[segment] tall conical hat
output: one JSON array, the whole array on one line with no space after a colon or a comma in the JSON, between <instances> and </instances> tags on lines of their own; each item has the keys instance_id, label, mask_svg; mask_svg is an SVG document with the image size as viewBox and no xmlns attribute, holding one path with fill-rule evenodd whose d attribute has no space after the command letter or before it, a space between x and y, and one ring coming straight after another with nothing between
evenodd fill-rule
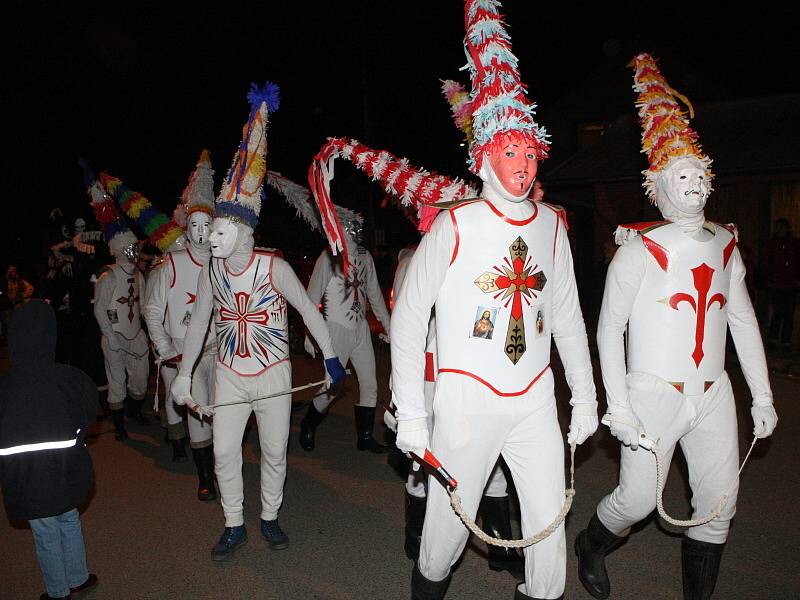
<instances>
[{"instance_id":1,"label":"tall conical hat","mask_svg":"<svg viewBox=\"0 0 800 600\"><path fill-rule=\"evenodd\" d=\"M181 200L175 210L173 218L179 225L185 228L188 216L195 212L204 212L213 217L215 205L213 171L208 150L203 149L186 186L181 195Z\"/></svg>"},{"instance_id":2,"label":"tall conical hat","mask_svg":"<svg viewBox=\"0 0 800 600\"><path fill-rule=\"evenodd\" d=\"M472 85L470 104L473 121L473 140L469 148L469 168L474 173L478 173L484 156L505 145L508 135L521 136L524 143L535 147L538 159L546 158L549 147L548 136L544 128L534 122L536 104L528 99L525 86L521 80L516 56L512 53L511 40L503 22L500 12L501 4L496 0L465 0L465 24L466 32L464 43Z\"/></svg>"},{"instance_id":3,"label":"tall conical hat","mask_svg":"<svg viewBox=\"0 0 800 600\"><path fill-rule=\"evenodd\" d=\"M689 157L696 158L705 168L709 181L713 176L710 169L711 159L703 152L699 142L699 136L690 126L686 113L681 108L677 99L685 103L689 109L690 117L694 117L693 108L686 98L671 88L662 74L655 59L650 54L642 53L633 58L631 65L635 69L633 89L639 93L636 102L642 130L642 152L646 154L650 167L642 172L645 176L644 188L651 201L655 201L656 182L660 172L675 160Z\"/></svg>"},{"instance_id":4,"label":"tall conical hat","mask_svg":"<svg viewBox=\"0 0 800 600\"><path fill-rule=\"evenodd\" d=\"M430 223L429 215L422 215L430 205L477 196L476 190L459 179L454 179L413 166L404 158L399 158L385 150L376 151L351 138L329 138L312 161L309 171L309 185L321 214L322 225L333 253L341 252L343 256L343 265L346 270L349 264L343 230L330 195L330 182L333 178L333 166L336 158L344 158L381 184L385 192L400 199L403 205L412 206L418 210L421 222Z\"/></svg>"},{"instance_id":5,"label":"tall conical hat","mask_svg":"<svg viewBox=\"0 0 800 600\"><path fill-rule=\"evenodd\" d=\"M164 214L143 195L130 189L119 179L106 173L101 173L100 177L103 185L108 192L115 200L124 213L138 225L148 238L148 240L162 252L166 252L183 234L183 230L175 221Z\"/></svg>"},{"instance_id":6,"label":"tall conical hat","mask_svg":"<svg viewBox=\"0 0 800 600\"><path fill-rule=\"evenodd\" d=\"M96 219L100 225L107 242L126 245L137 241L136 237L130 229L127 223L118 210L112 198L106 191L101 181L99 181L87 161L81 158L79 162L83 172L84 182L90 197L90 204Z\"/></svg>"},{"instance_id":7,"label":"tall conical hat","mask_svg":"<svg viewBox=\"0 0 800 600\"><path fill-rule=\"evenodd\" d=\"M243 137L217 199L216 216L239 222L256 229L260 212L264 178L266 174L267 130L268 115L278 110L280 102L278 85L267 82L260 88L254 83L246 96L251 107L248 119L243 128Z\"/></svg>"}]
</instances>

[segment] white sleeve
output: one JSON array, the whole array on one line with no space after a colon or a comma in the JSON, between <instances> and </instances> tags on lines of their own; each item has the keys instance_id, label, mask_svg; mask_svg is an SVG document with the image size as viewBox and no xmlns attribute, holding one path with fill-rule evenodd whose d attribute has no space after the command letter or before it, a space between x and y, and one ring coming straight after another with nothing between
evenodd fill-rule
<instances>
[{"instance_id":1,"label":"white sleeve","mask_svg":"<svg viewBox=\"0 0 800 600\"><path fill-rule=\"evenodd\" d=\"M206 334L215 335L213 331L209 333L208 329L209 321L213 312L213 293L211 286L209 271L210 262L203 266L197 282L197 293L191 317L184 340L179 376L191 377L194 366L204 347ZM215 260L211 257L210 261Z\"/></svg>"},{"instance_id":2,"label":"white sleeve","mask_svg":"<svg viewBox=\"0 0 800 600\"><path fill-rule=\"evenodd\" d=\"M112 269L105 271L95 283L93 311L102 335L109 337L114 336L114 331L108 317L107 308L109 306L115 287L115 276Z\"/></svg>"},{"instance_id":3,"label":"white sleeve","mask_svg":"<svg viewBox=\"0 0 800 600\"><path fill-rule=\"evenodd\" d=\"M368 261L368 269L366 287L366 294L373 312L385 331L389 332L390 326L390 318L377 277L374 261L371 255L367 252L366 256Z\"/></svg>"},{"instance_id":4,"label":"white sleeve","mask_svg":"<svg viewBox=\"0 0 800 600\"><path fill-rule=\"evenodd\" d=\"M291 267L286 261L278 257L272 257L271 275L274 288L285 297L288 302L299 312L304 321L305 325L318 345L325 359L335 357L327 326L316 304L312 301Z\"/></svg>"},{"instance_id":5,"label":"white sleeve","mask_svg":"<svg viewBox=\"0 0 800 600\"><path fill-rule=\"evenodd\" d=\"M639 291L647 269L647 255L641 238L637 237L619 248L609 265L598 324L597 339L603 383L605 388L609 413L616 407L621 410L630 410L626 380L627 370L625 356L624 335L634 302Z\"/></svg>"},{"instance_id":6,"label":"white sleeve","mask_svg":"<svg viewBox=\"0 0 800 600\"><path fill-rule=\"evenodd\" d=\"M581 310L574 272L571 250L564 225L559 218L558 224L554 266L554 287L552 303L553 309L552 334L565 371L565 376L572 395L570 403L574 406L578 404L596 404L596 392L592 372L592 368L585 325Z\"/></svg>"},{"instance_id":7,"label":"white sleeve","mask_svg":"<svg viewBox=\"0 0 800 600\"><path fill-rule=\"evenodd\" d=\"M142 315L147 327L149 336L160 358L170 358L174 350L171 339L163 325L167 307L167 292L170 280L174 275L174 265L168 256L150 275L147 293L142 309Z\"/></svg>"},{"instance_id":8,"label":"white sleeve","mask_svg":"<svg viewBox=\"0 0 800 600\"><path fill-rule=\"evenodd\" d=\"M754 402L772 402L772 394L769 381L767 365L759 327L745 283L746 270L738 248L735 248L731 257L731 277L728 304L728 322L741 367L751 393Z\"/></svg>"},{"instance_id":9,"label":"white sleeve","mask_svg":"<svg viewBox=\"0 0 800 600\"><path fill-rule=\"evenodd\" d=\"M311 301L318 307L320 303L330 280L333 276L332 263L331 257L327 251L323 251L316 261L307 289L307 294Z\"/></svg>"},{"instance_id":10,"label":"white sleeve","mask_svg":"<svg viewBox=\"0 0 800 600\"><path fill-rule=\"evenodd\" d=\"M455 235L449 211L442 211L420 243L408 266L402 286L396 293L393 313L391 317L391 350L393 402L397 408L397 421L417 419L426 416L424 392L425 350L431 309L435 302L448 270L455 245Z\"/></svg>"}]
</instances>

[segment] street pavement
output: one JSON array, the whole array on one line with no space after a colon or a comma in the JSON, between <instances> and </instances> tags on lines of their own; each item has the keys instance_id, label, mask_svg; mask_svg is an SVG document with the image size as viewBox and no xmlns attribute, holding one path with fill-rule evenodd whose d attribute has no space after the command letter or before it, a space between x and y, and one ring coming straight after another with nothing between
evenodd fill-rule
<instances>
[{"instance_id":1,"label":"street pavement","mask_svg":"<svg viewBox=\"0 0 800 600\"><path fill-rule=\"evenodd\" d=\"M297 443L298 425L312 392L296 394L288 459L288 475L280 521L292 541L286 551L270 551L259 533L259 454L254 424L244 442L245 518L250 540L229 562L213 563L209 551L224 528L219 502L198 502L193 462L174 463L157 418L144 428L129 420L130 440L118 443L108 420L93 427L88 443L96 469L96 492L81 516L91 571L98 574L101 584L82 599L122 599L404 600L408 598L412 565L403 552L403 477L387 465L386 456L356 451L352 404L358 396L354 380L318 430L317 450L305 453ZM789 373L772 378L780 422L773 438L758 443L742 478L738 509L722 565L715 599L800 599L800 564L797 557L797 533L800 520L797 450L790 440L800 439L800 410L796 401L800 387ZM614 599L672 600L681 598L680 530L651 515L608 560ZM586 525L598 501L616 485L619 448L604 427L577 452L576 497L567 522L567 581L565 599L589 599L577 579L573 545L576 534ZM0 599L34 599L44 590L28 527L0 517ZM514 581L510 575L488 570L483 543L472 540L454 574L447 599L513 599ZM664 498L668 513L678 518L688 518L689 497L685 464L680 457L674 461ZM740 449L743 455L751 440L750 398L739 369L729 369L739 404ZM321 378L321 362L296 354L293 358L295 386ZM556 357L554 366L562 427L566 431L569 420L568 394ZM387 400L388 350L378 348L380 401ZM384 431L378 416L376 432ZM0 372L8 366L0 359Z\"/></svg>"}]
</instances>

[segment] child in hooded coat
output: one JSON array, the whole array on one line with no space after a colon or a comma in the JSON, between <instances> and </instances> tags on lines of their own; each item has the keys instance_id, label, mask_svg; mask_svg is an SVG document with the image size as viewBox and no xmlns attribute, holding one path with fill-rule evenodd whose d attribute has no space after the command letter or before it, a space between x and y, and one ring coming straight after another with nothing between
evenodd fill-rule
<instances>
[{"instance_id":1,"label":"child in hooded coat","mask_svg":"<svg viewBox=\"0 0 800 600\"><path fill-rule=\"evenodd\" d=\"M94 483L92 461L84 442L85 429L94 418L97 401L96 386L86 374L78 369L55 362L56 336L56 321L53 309L45 301L33 300L14 311L9 332L10 371L0 378L0 484L8 518L13 521L27 520L33 533L37 557L47 588L41 598L66 598L97 583L97 576L88 572L78 509L88 498Z\"/></svg>"}]
</instances>

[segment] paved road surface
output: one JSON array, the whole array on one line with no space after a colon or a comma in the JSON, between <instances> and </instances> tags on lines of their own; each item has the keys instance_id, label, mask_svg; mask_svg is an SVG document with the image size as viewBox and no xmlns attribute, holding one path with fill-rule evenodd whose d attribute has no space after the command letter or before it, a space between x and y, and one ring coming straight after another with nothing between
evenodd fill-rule
<instances>
[{"instance_id":1,"label":"paved road surface","mask_svg":"<svg viewBox=\"0 0 800 600\"><path fill-rule=\"evenodd\" d=\"M220 504L196 501L194 463L174 464L156 420L147 428L131 423L129 442L115 442L110 422L100 424L90 445L97 475L96 494L82 515L91 570L101 577L98 589L84 596L88 599L234 599L407 600L412 565L403 554L403 481L386 463L386 457L355 451L352 403L357 394L354 382L318 431L317 452L305 453L295 442L302 409L293 413L288 476L280 521L292 540L288 551L271 552L259 535L258 453L256 431L250 431L245 443L245 517L250 540L229 563L212 563L208 553L224 527ZM773 439L758 444L742 480L739 508L724 559L716 599L800 599L800 564L797 557L798 507L797 446L791 442L800 438L799 384L777 377L773 382L781 422ZM676 529L651 517L608 561L615 598L659 600L680 599L680 537ZM572 544L577 533L588 520L598 500L614 486L619 449L604 430L578 451L577 496L567 523L568 565L566 599L588 599L577 579ZM0 517L0 599L33 599L43 590L29 530ZM453 578L448 599L512 599L514 583L510 575L488 571L481 542L471 543ZM675 461L664 500L670 514L685 518L688 505L685 466ZM749 445L749 397L738 369L730 372L740 401L741 448ZM296 385L319 378L322 365L298 355L294 359ZM568 426L567 392L563 383L557 388L563 427ZM387 357L383 351L378 359L383 395L387 376ZM311 397L307 392L294 398L298 405Z\"/></svg>"}]
</instances>

